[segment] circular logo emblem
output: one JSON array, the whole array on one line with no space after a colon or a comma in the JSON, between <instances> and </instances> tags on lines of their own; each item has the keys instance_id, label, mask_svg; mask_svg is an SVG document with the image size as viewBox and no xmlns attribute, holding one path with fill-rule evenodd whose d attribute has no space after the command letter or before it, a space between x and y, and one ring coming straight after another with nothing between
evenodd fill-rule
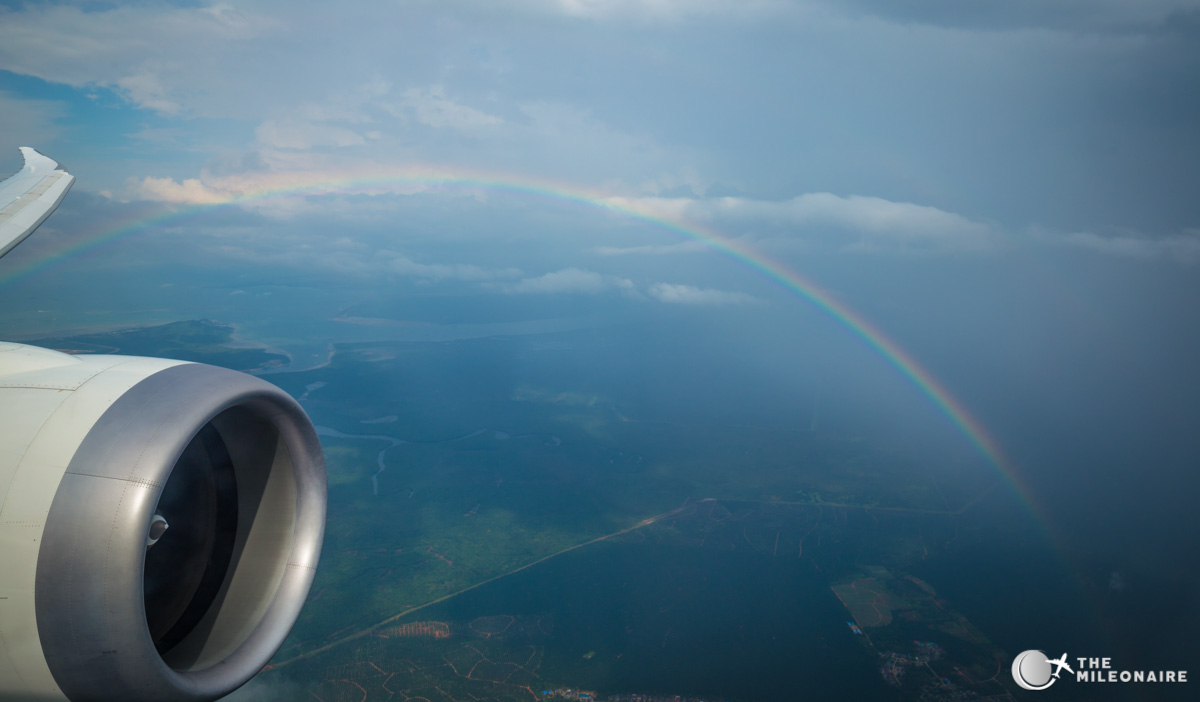
<instances>
[{"instance_id":1,"label":"circular logo emblem","mask_svg":"<svg viewBox=\"0 0 1200 702\"><path fill-rule=\"evenodd\" d=\"M1052 676L1051 665L1046 655L1041 650L1028 650L1021 653L1014 659L1012 667L1012 674L1015 681L1019 686L1027 690L1043 690L1051 686L1057 680Z\"/></svg>"}]
</instances>

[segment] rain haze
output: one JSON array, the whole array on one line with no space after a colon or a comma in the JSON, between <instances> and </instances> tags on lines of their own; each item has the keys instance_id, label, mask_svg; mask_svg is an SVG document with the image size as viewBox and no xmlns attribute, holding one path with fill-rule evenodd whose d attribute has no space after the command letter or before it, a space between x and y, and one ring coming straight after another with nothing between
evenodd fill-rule
<instances>
[{"instance_id":1,"label":"rain haze","mask_svg":"<svg viewBox=\"0 0 1200 702\"><path fill-rule=\"evenodd\" d=\"M236 695L242 699L548 700L581 689L600 699L963 699L1025 695L1008 670L1021 650L1111 657L1118 670L1186 670L1197 666L1200 459L1200 11L1194 2L635 0L396 1L392 2L0 2L0 173L18 172L24 145L61 162L78 180L55 215L0 262L0 338L74 351L194 359L258 374L298 398L320 432L330 475L328 533L312 597L272 666ZM1047 698L1192 699L1194 684L1093 686L1065 675Z\"/></svg>"}]
</instances>

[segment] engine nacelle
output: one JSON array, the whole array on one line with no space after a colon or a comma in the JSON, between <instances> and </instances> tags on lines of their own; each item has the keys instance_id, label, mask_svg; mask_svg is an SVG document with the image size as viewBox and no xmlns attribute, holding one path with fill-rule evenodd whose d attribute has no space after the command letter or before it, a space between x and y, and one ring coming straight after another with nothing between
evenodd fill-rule
<instances>
[{"instance_id":1,"label":"engine nacelle","mask_svg":"<svg viewBox=\"0 0 1200 702\"><path fill-rule=\"evenodd\" d=\"M296 620L313 581L323 539L326 505L326 476L319 442L307 415L289 395L259 378L203 364L118 356L73 356L30 346L0 343L0 699L55 700L200 701L225 696L254 676L277 651Z\"/></svg>"}]
</instances>

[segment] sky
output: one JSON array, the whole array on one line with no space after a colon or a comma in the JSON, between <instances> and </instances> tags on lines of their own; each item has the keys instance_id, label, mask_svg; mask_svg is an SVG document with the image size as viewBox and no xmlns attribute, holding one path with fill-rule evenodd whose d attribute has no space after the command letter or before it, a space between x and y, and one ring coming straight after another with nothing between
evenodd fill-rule
<instances>
[{"instance_id":1,"label":"sky","mask_svg":"<svg viewBox=\"0 0 1200 702\"><path fill-rule=\"evenodd\" d=\"M160 290L192 274L240 283L385 286L584 319L643 314L722 332L732 360L779 379L806 343L843 359L860 340L758 271L650 219L710 233L812 281L877 327L942 382L1003 445L1065 533L1104 529L1114 511L1135 499L1147 534L1174 549L1200 543L1188 496L1196 484L1200 325L1200 6L1175 0L936 0L813 2L687 0L421 0L386 2L0 2L0 172L20 168L17 146L33 146L70 168L78 181L57 215L0 264L0 291L11 311L34 310L69 293L79 306L187 307ZM862 376L903 385L886 363ZM159 225L108 238L128 223L152 219ZM884 416L912 403L875 398ZM861 401L883 393L860 383Z\"/></svg>"}]
</instances>

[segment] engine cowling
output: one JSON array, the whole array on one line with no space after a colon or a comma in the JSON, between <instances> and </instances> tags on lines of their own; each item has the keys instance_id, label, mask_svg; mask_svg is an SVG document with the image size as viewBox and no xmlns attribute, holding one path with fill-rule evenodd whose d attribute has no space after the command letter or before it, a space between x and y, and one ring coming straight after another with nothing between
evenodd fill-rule
<instances>
[{"instance_id":1,"label":"engine cowling","mask_svg":"<svg viewBox=\"0 0 1200 702\"><path fill-rule=\"evenodd\" d=\"M0 343L0 699L73 700L212 700L228 694L254 676L277 651L296 619L312 585L323 539L326 504L325 467L318 439L306 414L289 395L259 378L203 364L118 356L73 356L30 346Z\"/></svg>"}]
</instances>

